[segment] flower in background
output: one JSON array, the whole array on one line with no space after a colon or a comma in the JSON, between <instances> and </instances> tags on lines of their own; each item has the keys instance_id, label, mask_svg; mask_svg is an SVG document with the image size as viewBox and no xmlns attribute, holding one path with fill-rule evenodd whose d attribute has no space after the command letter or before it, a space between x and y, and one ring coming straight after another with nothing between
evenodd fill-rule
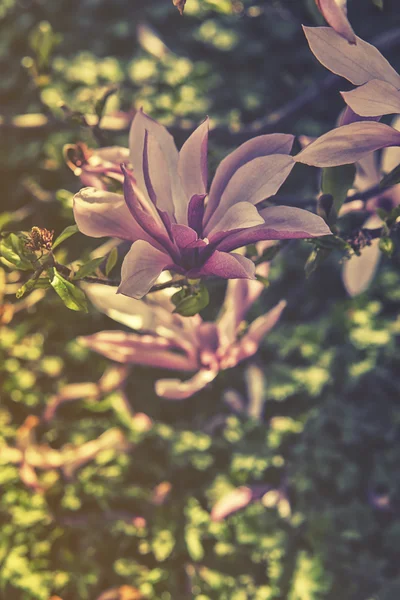
<instances>
[{"instance_id":1,"label":"flower in background","mask_svg":"<svg viewBox=\"0 0 400 600\"><path fill-rule=\"evenodd\" d=\"M400 76L393 68L376 47L357 37L355 45L350 45L334 29L323 27L303 27L306 36L311 50L319 61L332 72L346 79L358 87L354 90L342 93L343 98L355 113L364 117L376 117L388 114L400 114Z\"/></svg>"},{"instance_id":2,"label":"flower in background","mask_svg":"<svg viewBox=\"0 0 400 600\"><path fill-rule=\"evenodd\" d=\"M156 382L156 393L161 397L177 400L188 398L214 380L220 371L233 367L256 352L264 335L276 324L286 304L283 300L271 310L253 321L245 331L243 325L247 312L262 292L264 285L256 280L229 280L224 303L219 318L214 322L206 322L199 316L185 317L172 313L173 306L170 300L171 290L165 290L150 294L145 301L131 299L117 294L113 288L99 284L86 284L85 290L95 306L115 320L139 332L129 333L122 331L105 331L79 339L89 348L120 363L146 365L181 372L196 373L189 379L184 381L177 379L161 379Z\"/></svg>"},{"instance_id":3,"label":"flower in background","mask_svg":"<svg viewBox=\"0 0 400 600\"><path fill-rule=\"evenodd\" d=\"M357 44L357 39L353 30L347 18L347 0L315 0L317 6L325 19L334 30L351 44Z\"/></svg>"},{"instance_id":4,"label":"flower in background","mask_svg":"<svg viewBox=\"0 0 400 600\"><path fill-rule=\"evenodd\" d=\"M344 284L347 291L351 296L355 296L366 290L372 281L378 266L381 255L378 238L372 240L370 244L363 248L360 255L354 255L345 262L342 275ZM368 155L356 164L356 178L354 184L355 191L361 192L378 185L384 175L396 167L400 162L400 147L385 149L379 158L376 153ZM365 210L370 214L363 225L364 229L376 229L382 225L382 221L376 212L376 208L382 208L390 212L395 207L400 204L400 183L379 193L365 202L361 200L354 200L343 205L339 217L354 211ZM400 118L397 118L394 123L394 128L400 130Z\"/></svg>"},{"instance_id":5,"label":"flower in background","mask_svg":"<svg viewBox=\"0 0 400 600\"><path fill-rule=\"evenodd\" d=\"M148 292L163 270L169 270L196 279L212 275L226 279L255 278L255 268L252 260L231 251L260 240L310 238L331 234L329 228L321 218L305 210L283 206L271 207L258 211L255 205L276 193L293 168L295 161L290 154L294 136L283 134L262 135L246 142L221 162L207 194L207 161L208 119L193 132L178 153L172 137L165 128L139 110L133 121L130 134L130 162L132 169L124 167L124 196L93 187L84 188L74 197L74 215L81 233L94 237L112 236L134 242L122 265L120 293L138 299Z\"/></svg>"},{"instance_id":6,"label":"flower in background","mask_svg":"<svg viewBox=\"0 0 400 600\"><path fill-rule=\"evenodd\" d=\"M96 149L90 149L84 144L80 143L75 145L69 144L64 147L64 155L66 163L76 176L80 177L82 184L86 186L90 186L106 191L109 187L107 180L113 180L122 185L124 178L120 167L121 163L126 163L129 159L129 150L123 147L115 146Z\"/></svg>"}]
</instances>

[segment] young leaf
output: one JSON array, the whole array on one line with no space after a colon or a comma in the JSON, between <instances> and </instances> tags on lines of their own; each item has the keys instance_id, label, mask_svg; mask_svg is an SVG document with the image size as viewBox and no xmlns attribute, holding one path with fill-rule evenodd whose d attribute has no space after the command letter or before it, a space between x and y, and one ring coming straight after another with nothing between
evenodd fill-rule
<instances>
[{"instance_id":1,"label":"young leaf","mask_svg":"<svg viewBox=\"0 0 400 600\"><path fill-rule=\"evenodd\" d=\"M312 251L307 260L305 266L305 272L307 279L318 267L323 262L324 262L331 252L333 250L319 247L315 247Z\"/></svg>"},{"instance_id":2,"label":"young leaf","mask_svg":"<svg viewBox=\"0 0 400 600\"><path fill-rule=\"evenodd\" d=\"M61 299L67 308L76 311L88 312L87 301L84 292L69 281L63 278L56 269L52 269L52 277L50 282L52 287Z\"/></svg>"},{"instance_id":3,"label":"young leaf","mask_svg":"<svg viewBox=\"0 0 400 600\"><path fill-rule=\"evenodd\" d=\"M80 266L78 270L75 274L73 278L74 280L78 280L90 275L94 273L99 266L104 262L104 257L100 257L91 260L88 262Z\"/></svg>"},{"instance_id":4,"label":"young leaf","mask_svg":"<svg viewBox=\"0 0 400 600\"><path fill-rule=\"evenodd\" d=\"M27 250L23 239L19 236L13 233L11 233L0 241L0 256L20 270L32 270L33 268L32 264L27 255Z\"/></svg>"},{"instance_id":5,"label":"young leaf","mask_svg":"<svg viewBox=\"0 0 400 600\"><path fill-rule=\"evenodd\" d=\"M108 276L117 263L118 257L118 250L115 246L109 254L107 260L105 268L105 272L106 276Z\"/></svg>"},{"instance_id":6,"label":"young leaf","mask_svg":"<svg viewBox=\"0 0 400 600\"><path fill-rule=\"evenodd\" d=\"M340 166L323 168L321 189L324 194L330 194L333 198L333 208L337 215L341 207L347 196L349 190L353 184L355 176L355 169L354 165L344 165Z\"/></svg>"},{"instance_id":7,"label":"young leaf","mask_svg":"<svg viewBox=\"0 0 400 600\"><path fill-rule=\"evenodd\" d=\"M53 243L52 248L53 250L70 237L75 234L79 231L77 225L73 225L66 227L56 239Z\"/></svg>"},{"instance_id":8,"label":"young leaf","mask_svg":"<svg viewBox=\"0 0 400 600\"><path fill-rule=\"evenodd\" d=\"M386 236L379 239L379 248L383 254L384 254L390 258L393 254L394 250L395 249L393 240L389 237Z\"/></svg>"},{"instance_id":9,"label":"young leaf","mask_svg":"<svg viewBox=\"0 0 400 600\"><path fill-rule=\"evenodd\" d=\"M193 316L197 314L209 304L209 295L208 290L204 284L201 284L199 288L194 291L190 291L183 289L175 293L171 298L171 300L176 307L174 311L176 313L186 317Z\"/></svg>"}]
</instances>

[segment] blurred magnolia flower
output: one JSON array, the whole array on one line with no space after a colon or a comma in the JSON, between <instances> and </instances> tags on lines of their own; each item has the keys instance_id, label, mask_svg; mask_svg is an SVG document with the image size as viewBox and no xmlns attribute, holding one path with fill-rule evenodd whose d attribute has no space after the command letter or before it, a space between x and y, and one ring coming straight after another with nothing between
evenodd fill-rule
<instances>
[{"instance_id":1,"label":"blurred magnolia flower","mask_svg":"<svg viewBox=\"0 0 400 600\"><path fill-rule=\"evenodd\" d=\"M280 206L257 210L256 204L276 193L293 168L295 160L290 154L294 136L283 134L262 135L246 142L222 161L207 194L207 160L208 118L197 128L178 153L172 137L165 128L139 110L133 121L130 134L130 161L133 171L124 166L124 196L93 187L84 188L74 197L74 215L81 233L94 237L112 236L134 242L122 265L120 293L139 299L148 292L162 271L170 270L193 279L214 275L226 279L244 278L251 279L255 278L253 261L231 251L260 240L309 238L331 234L329 228L321 218L303 209ZM96 176L91 166L92 171L86 175Z\"/></svg>"},{"instance_id":2,"label":"blurred magnolia flower","mask_svg":"<svg viewBox=\"0 0 400 600\"><path fill-rule=\"evenodd\" d=\"M351 44L356 44L357 39L353 30L347 18L347 0L315 0L317 6L325 19L334 30Z\"/></svg>"},{"instance_id":3,"label":"blurred magnolia flower","mask_svg":"<svg viewBox=\"0 0 400 600\"><path fill-rule=\"evenodd\" d=\"M123 147L115 146L96 149L90 149L84 144L80 143L75 145L69 144L64 147L64 157L67 164L76 176L79 176L83 185L88 186L92 186L98 189L104 190L108 190L107 179L112 179L122 184L124 178L120 167L121 163L126 163L129 159L129 150Z\"/></svg>"},{"instance_id":4,"label":"blurred magnolia flower","mask_svg":"<svg viewBox=\"0 0 400 600\"><path fill-rule=\"evenodd\" d=\"M379 247L379 238L373 240L361 250L360 256L354 255L344 263L342 276L346 290L351 296L355 296L366 290L372 281L378 266L381 255ZM384 175L389 172L400 163L400 148L386 148L380 157L373 153L356 163L356 176L354 184L355 191L361 192L374 187L378 185ZM362 210L367 210L369 215L363 225L364 229L376 229L382 225L382 221L376 212L376 208L383 208L389 212L400 203L400 183L379 193L365 202L357 200L344 204L338 216L342 216L350 212ZM400 117L394 121L394 127L400 131Z\"/></svg>"},{"instance_id":5,"label":"blurred magnolia flower","mask_svg":"<svg viewBox=\"0 0 400 600\"><path fill-rule=\"evenodd\" d=\"M194 376L184 381L177 379L161 379L156 382L156 393L161 397L178 400L188 398L214 380L219 371L234 367L243 360L255 354L263 337L277 322L286 304L283 300L266 314L254 320L243 333L243 321L248 311L263 290L263 284L256 280L230 280L228 285L224 303L219 318L214 322L206 322L199 316L185 317L172 313L173 306L170 301L171 289L154 293L144 301L131 299L117 294L113 288L99 284L85 284L85 290L95 306L115 320L141 333L127 333L123 331L105 331L80 339L86 346L115 361L149 366L177 371L195 372Z\"/></svg>"},{"instance_id":6,"label":"blurred magnolia flower","mask_svg":"<svg viewBox=\"0 0 400 600\"><path fill-rule=\"evenodd\" d=\"M330 28L322 27L303 27L306 36L312 52L321 63L332 72L344 78L359 87L351 91L341 93L344 99L354 112L364 117L375 117L390 114L400 113L400 76L383 56L377 48L356 36L356 44L350 46L340 34Z\"/></svg>"}]
</instances>

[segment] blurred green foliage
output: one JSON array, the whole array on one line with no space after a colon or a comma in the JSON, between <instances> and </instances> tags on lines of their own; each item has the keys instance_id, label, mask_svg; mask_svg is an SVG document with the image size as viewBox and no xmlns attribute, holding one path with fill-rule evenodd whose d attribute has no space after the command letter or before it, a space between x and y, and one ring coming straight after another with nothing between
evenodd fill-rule
<instances>
[{"instance_id":1,"label":"blurred green foliage","mask_svg":"<svg viewBox=\"0 0 400 600\"><path fill-rule=\"evenodd\" d=\"M274 258L269 287L253 311L258 315L284 296L290 302L281 323L266 340L256 360L266 379L260 418L250 417L246 397L246 366L222 374L210 388L188 401L172 404L154 397L153 380L169 374L135 367L124 389L133 412L147 414L155 423L149 431L133 419L120 390L63 403L49 421L42 418L54 395L66 384L98 381L108 362L82 348L74 338L116 325L91 309L88 315L67 311L55 297L37 290L16 302L15 295L24 280L4 264L0 267L1 318L0 347L1 406L0 411L0 597L9 600L48 600L54 595L66 600L92 600L113 589L106 598L168 600L396 600L400 594L398 551L400 541L399 368L399 253L385 260L371 291L355 300L346 299L334 255L305 281L303 268L310 247L291 242ZM99 141L79 114L94 114L109 86L118 86L118 93L109 97L103 114L112 118L141 105L164 123L192 126L208 112L214 123L236 129L279 109L326 75L307 50L299 24L320 22L311 0L244 1L188 0L183 18L168 0L23 0L0 0L0 96L3 119L0 148L2 186L0 223L6 232L38 226L60 231L72 224L71 195L80 183L64 165L62 150L65 143L126 144L126 135L108 130ZM36 468L37 482L29 488L22 480L30 480L15 456L27 435L41 457L49 451L70 452L115 430L128 445L124 451L106 448L72 472L58 467ZM387 0L382 11L366 0L354 1L348 7L356 32L367 39L400 26L400 12ZM294 119L283 122L281 130L315 135L331 127L342 104L338 93L321 97ZM216 502L235 487L256 484L268 485L282 493L269 495L218 523L209 514ZM96 243L78 234L59 249L60 255L87 260ZM300 171L291 188L308 196L317 190L316 180ZM229 134L211 143L213 167L234 143ZM245 397L242 411L223 399L228 388ZM211 290L214 309L223 291L219 285ZM394 49L386 55L400 68L399 56ZM25 121L5 126L14 115L24 115ZM49 125L29 115L43 114Z\"/></svg>"}]
</instances>

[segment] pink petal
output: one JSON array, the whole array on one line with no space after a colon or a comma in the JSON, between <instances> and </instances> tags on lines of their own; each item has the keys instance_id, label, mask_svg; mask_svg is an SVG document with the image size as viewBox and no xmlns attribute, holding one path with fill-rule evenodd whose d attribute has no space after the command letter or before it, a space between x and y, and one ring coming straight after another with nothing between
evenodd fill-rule
<instances>
[{"instance_id":1,"label":"pink petal","mask_svg":"<svg viewBox=\"0 0 400 600\"><path fill-rule=\"evenodd\" d=\"M357 43L351 46L344 38L329 27L303 27L306 36L312 52L323 65L334 73L343 77L357 85L361 85L373 79L383 80L399 88L400 84L400 76L378 50L373 46L356 36Z\"/></svg>"},{"instance_id":2,"label":"pink petal","mask_svg":"<svg viewBox=\"0 0 400 600\"><path fill-rule=\"evenodd\" d=\"M146 129L145 134L143 152L143 172L146 188L150 199L154 205L161 210L166 212L172 219L174 215L174 206L172 196L169 167L166 159L156 137Z\"/></svg>"},{"instance_id":3,"label":"pink petal","mask_svg":"<svg viewBox=\"0 0 400 600\"><path fill-rule=\"evenodd\" d=\"M246 142L229 155L222 161L217 169L215 176L211 185L208 204L206 210L206 221L208 221L220 202L222 195L230 180L238 169L255 158L276 154L289 154L293 144L294 136L286 134L269 134L258 136Z\"/></svg>"},{"instance_id":4,"label":"pink petal","mask_svg":"<svg viewBox=\"0 0 400 600\"><path fill-rule=\"evenodd\" d=\"M206 227L204 233L210 237L214 234L218 234L218 232L226 232L234 230L252 227L262 224L264 220L260 215L256 207L248 202L239 202L227 208L227 211L221 213L221 218L218 220L213 218ZM210 230L210 227L213 222L214 224Z\"/></svg>"},{"instance_id":5,"label":"pink petal","mask_svg":"<svg viewBox=\"0 0 400 600\"><path fill-rule=\"evenodd\" d=\"M151 288L158 278L162 271L173 266L170 256L165 253L160 251L146 241L138 240L132 246L126 256L122 265L121 274L121 283L118 289L118 292L130 297L138 299L142 298Z\"/></svg>"},{"instance_id":6,"label":"pink petal","mask_svg":"<svg viewBox=\"0 0 400 600\"><path fill-rule=\"evenodd\" d=\"M275 194L289 175L295 163L292 156L284 154L271 154L273 155L258 157L248 162L239 168L233 175L227 184L218 206L209 221L207 227L215 227L217 220L221 218L231 206L238 202L246 202L254 205L267 198Z\"/></svg>"},{"instance_id":7,"label":"pink petal","mask_svg":"<svg viewBox=\"0 0 400 600\"><path fill-rule=\"evenodd\" d=\"M128 208L122 195L89 187L81 189L74 197L74 208L73 206L75 220L80 231L84 234L91 237L100 237L111 236L132 241L139 239L144 239L149 240L149 237L138 224L132 216Z\"/></svg>"},{"instance_id":8,"label":"pink petal","mask_svg":"<svg viewBox=\"0 0 400 600\"><path fill-rule=\"evenodd\" d=\"M186 196L190 198L195 195L201 195L207 193L207 180L208 176L207 163L207 155L209 122L208 118L194 131L181 148L179 155L178 170Z\"/></svg>"},{"instance_id":9,"label":"pink petal","mask_svg":"<svg viewBox=\"0 0 400 600\"><path fill-rule=\"evenodd\" d=\"M161 151L163 158L163 162L166 166L168 179L165 183L170 188L174 204L175 219L179 222L185 224L187 223L187 204L178 173L178 152L172 137L166 129L140 110L135 116L132 123L129 140L130 154L134 174L138 187L145 196L150 205L151 201L147 188L143 161L144 157L145 137L146 130L155 139ZM158 164L156 161L154 165L149 163L148 167L150 173L158 168ZM157 154L154 159L157 160ZM149 156L149 161L152 160Z\"/></svg>"},{"instance_id":10,"label":"pink petal","mask_svg":"<svg viewBox=\"0 0 400 600\"><path fill-rule=\"evenodd\" d=\"M192 371L196 369L197 363L191 359L184 355L173 352L174 346L169 340L149 335L138 335L121 331L103 331L93 335L79 338L79 341L92 350L112 360L125 364L131 364L146 365L155 367L181 371Z\"/></svg>"},{"instance_id":11,"label":"pink petal","mask_svg":"<svg viewBox=\"0 0 400 600\"><path fill-rule=\"evenodd\" d=\"M317 237L331 234L331 231L322 218L308 211L302 209L282 206L269 207L260 211L261 216L264 218L265 224L233 233L220 242L217 247L220 251L227 252L261 240L298 239Z\"/></svg>"},{"instance_id":12,"label":"pink petal","mask_svg":"<svg viewBox=\"0 0 400 600\"><path fill-rule=\"evenodd\" d=\"M346 8L347 0L316 0L317 5L326 20L333 29L351 44L356 44L356 37L346 15L347 11Z\"/></svg>"},{"instance_id":13,"label":"pink petal","mask_svg":"<svg viewBox=\"0 0 400 600\"><path fill-rule=\"evenodd\" d=\"M195 376L188 380L184 381L176 379L161 379L156 382L155 389L157 395L163 398L174 400L181 400L189 398L212 382L218 373L216 370L202 369Z\"/></svg>"},{"instance_id":14,"label":"pink petal","mask_svg":"<svg viewBox=\"0 0 400 600\"><path fill-rule=\"evenodd\" d=\"M272 309L264 315L261 316L251 323L250 327L239 343L240 345L240 350L238 360L243 360L243 359L253 355L258 349L263 337L274 327L280 318L283 311L286 306L286 301L281 301Z\"/></svg>"},{"instance_id":15,"label":"pink petal","mask_svg":"<svg viewBox=\"0 0 400 600\"><path fill-rule=\"evenodd\" d=\"M237 279L235 278L255 279L255 267L253 262L241 255L235 253L231 254L216 250L206 262L201 269L189 272L189 277L204 276L214 275L224 279Z\"/></svg>"},{"instance_id":16,"label":"pink petal","mask_svg":"<svg viewBox=\"0 0 400 600\"><path fill-rule=\"evenodd\" d=\"M344 164L350 164L358 161L370 152L386 147L400 145L400 133L386 124L373 121L362 121L342 126L332 130L320 137L295 156L296 161L310 165L322 167L338 166Z\"/></svg>"},{"instance_id":17,"label":"pink petal","mask_svg":"<svg viewBox=\"0 0 400 600\"><path fill-rule=\"evenodd\" d=\"M384 81L374 79L359 87L349 92L343 92L341 93L345 101L356 114L366 117L375 117L389 114L400 113L400 91L392 85Z\"/></svg>"}]
</instances>

